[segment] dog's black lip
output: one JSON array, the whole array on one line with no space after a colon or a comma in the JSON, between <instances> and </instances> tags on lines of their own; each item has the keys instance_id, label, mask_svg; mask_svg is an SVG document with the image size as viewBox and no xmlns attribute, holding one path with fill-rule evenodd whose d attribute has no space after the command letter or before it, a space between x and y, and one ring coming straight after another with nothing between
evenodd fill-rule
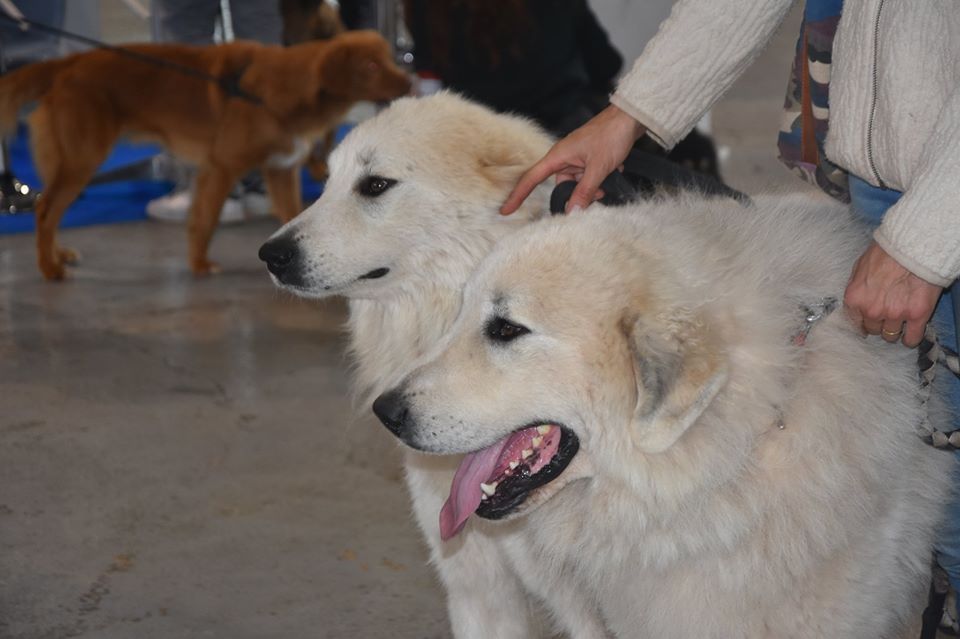
<instances>
[{"instance_id":1,"label":"dog's black lip","mask_svg":"<svg viewBox=\"0 0 960 639\"><path fill-rule=\"evenodd\" d=\"M544 421L526 426L522 428L541 425L557 425L561 430L561 438L557 452L544 468L533 475L529 475L529 468L521 465L513 475L499 482L495 494L482 502L475 512L479 516L486 519L495 520L506 517L520 506L534 490L556 479L567 467L579 450L579 439L573 431L556 422Z\"/></svg>"},{"instance_id":2,"label":"dog's black lip","mask_svg":"<svg viewBox=\"0 0 960 639\"><path fill-rule=\"evenodd\" d=\"M388 274L391 269L384 267L379 267L381 268L374 269L358 278L359 280L370 279L378 279Z\"/></svg>"},{"instance_id":3,"label":"dog's black lip","mask_svg":"<svg viewBox=\"0 0 960 639\"><path fill-rule=\"evenodd\" d=\"M290 272L284 271L279 274L271 273L271 274L280 285L289 289L301 290L305 288L302 275L299 271L295 272Z\"/></svg>"}]
</instances>

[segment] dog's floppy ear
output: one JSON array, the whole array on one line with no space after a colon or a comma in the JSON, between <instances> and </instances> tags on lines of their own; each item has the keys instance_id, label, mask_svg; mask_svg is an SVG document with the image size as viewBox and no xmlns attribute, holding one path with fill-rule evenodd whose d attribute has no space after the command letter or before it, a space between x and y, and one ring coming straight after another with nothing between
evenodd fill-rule
<instances>
[{"instance_id":1,"label":"dog's floppy ear","mask_svg":"<svg viewBox=\"0 0 960 639\"><path fill-rule=\"evenodd\" d=\"M491 140L486 142L479 151L478 160L479 174L486 180L499 190L504 190L505 195L510 191L532 162L511 145L497 143Z\"/></svg>"},{"instance_id":2,"label":"dog's floppy ear","mask_svg":"<svg viewBox=\"0 0 960 639\"><path fill-rule=\"evenodd\" d=\"M667 322L650 321L641 317L625 323L637 390L637 402L634 414L634 424L640 447L649 454L663 452L673 445L699 417L716 396L727 380L727 369L716 341L708 332L703 324L691 314L680 318L673 317Z\"/></svg>"}]
</instances>

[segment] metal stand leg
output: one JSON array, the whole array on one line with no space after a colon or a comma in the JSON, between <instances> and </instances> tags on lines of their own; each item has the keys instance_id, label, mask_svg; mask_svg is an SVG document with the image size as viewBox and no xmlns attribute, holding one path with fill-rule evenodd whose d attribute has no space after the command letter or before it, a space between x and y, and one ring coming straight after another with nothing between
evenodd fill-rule
<instances>
[{"instance_id":1,"label":"metal stand leg","mask_svg":"<svg viewBox=\"0 0 960 639\"><path fill-rule=\"evenodd\" d=\"M6 140L0 140L0 215L7 215L27 213L32 212L39 193L34 191L27 185L23 183L14 175L10 169L8 146Z\"/></svg>"},{"instance_id":2,"label":"metal stand leg","mask_svg":"<svg viewBox=\"0 0 960 639\"><path fill-rule=\"evenodd\" d=\"M39 193L35 192L27 185L21 182L11 171L7 139L1 139L0 144L0 216L32 212ZM4 11L15 18L23 18L22 14L11 0L0 0L0 10ZM0 74L6 74L6 59L2 39L0 39Z\"/></svg>"},{"instance_id":3,"label":"metal stand leg","mask_svg":"<svg viewBox=\"0 0 960 639\"><path fill-rule=\"evenodd\" d=\"M413 63L412 41L403 22L403 7L402 2L395 0L374 0L373 4L377 30L384 36L394 49L396 63L409 68Z\"/></svg>"}]
</instances>

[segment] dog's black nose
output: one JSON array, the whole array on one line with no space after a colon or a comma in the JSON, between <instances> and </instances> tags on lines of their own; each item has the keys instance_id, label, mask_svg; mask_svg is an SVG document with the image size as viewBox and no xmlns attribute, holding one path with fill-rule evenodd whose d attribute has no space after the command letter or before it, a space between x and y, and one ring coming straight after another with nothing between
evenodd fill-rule
<instances>
[{"instance_id":1,"label":"dog's black nose","mask_svg":"<svg viewBox=\"0 0 960 639\"><path fill-rule=\"evenodd\" d=\"M259 259L265 262L269 271L278 278L282 278L283 274L293 265L296 260L298 254L296 241L284 235L274 238L263 244L259 250L258 255Z\"/></svg>"},{"instance_id":2,"label":"dog's black nose","mask_svg":"<svg viewBox=\"0 0 960 639\"><path fill-rule=\"evenodd\" d=\"M383 424L393 433L402 439L406 433L409 411L407 403L399 389L394 389L379 396L373 403L373 411Z\"/></svg>"}]
</instances>

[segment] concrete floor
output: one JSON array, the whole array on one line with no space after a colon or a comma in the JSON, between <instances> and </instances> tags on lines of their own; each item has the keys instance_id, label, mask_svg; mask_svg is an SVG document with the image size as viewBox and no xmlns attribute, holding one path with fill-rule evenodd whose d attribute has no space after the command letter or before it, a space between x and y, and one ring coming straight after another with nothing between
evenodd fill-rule
<instances>
[{"instance_id":1,"label":"concrete floor","mask_svg":"<svg viewBox=\"0 0 960 639\"><path fill-rule=\"evenodd\" d=\"M184 229L148 222L63 231L62 242L87 256L66 283L43 283L35 268L32 235L0 237L0 635L3 639L118 638L448 638L443 596L431 575L393 459L364 454L364 439L382 436L365 407L351 408L341 329L343 305L305 303L276 292L256 258L256 249L276 226L267 221L219 229L212 251L225 273L196 281L186 271ZM762 60L713 111L716 140L732 149L724 172L731 184L749 191L805 188L776 162L774 141L797 22L795 14Z\"/></svg>"},{"instance_id":2,"label":"concrete floor","mask_svg":"<svg viewBox=\"0 0 960 639\"><path fill-rule=\"evenodd\" d=\"M309 305L278 293L256 261L256 250L276 225L267 222L221 229L214 246L226 273L197 282L185 272L183 228L139 223L66 231L63 240L89 257L66 284L43 284L35 271L31 236L0 237L0 637L8 638L377 637L446 637L443 599L431 576L396 473L363 462L345 429L382 428L352 417L339 329L345 314L340 304Z\"/></svg>"}]
</instances>

